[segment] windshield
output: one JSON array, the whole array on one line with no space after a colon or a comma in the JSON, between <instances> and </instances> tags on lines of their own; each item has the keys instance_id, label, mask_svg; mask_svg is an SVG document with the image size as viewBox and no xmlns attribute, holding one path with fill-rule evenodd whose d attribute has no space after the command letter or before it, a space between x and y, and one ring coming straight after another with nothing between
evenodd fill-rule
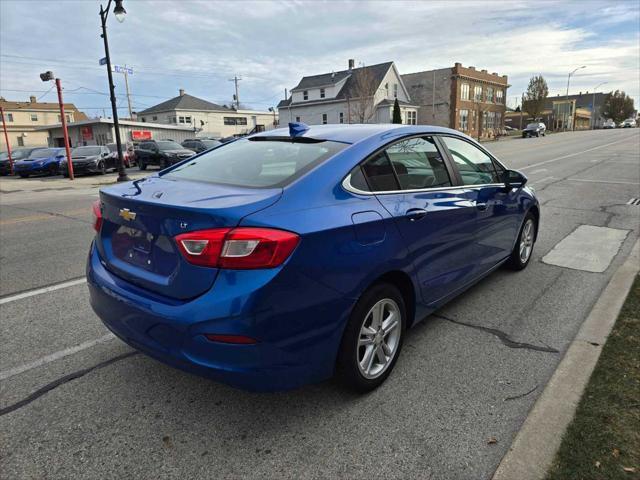
<instances>
[{"instance_id":1,"label":"windshield","mask_svg":"<svg viewBox=\"0 0 640 480\"><path fill-rule=\"evenodd\" d=\"M30 155L29 154L28 159L32 159L50 157L54 156L58 150L56 149L37 149L32 151Z\"/></svg>"},{"instance_id":2,"label":"windshield","mask_svg":"<svg viewBox=\"0 0 640 480\"><path fill-rule=\"evenodd\" d=\"M536 128L540 125L537 123L531 123L527 125L527 128Z\"/></svg>"},{"instance_id":3,"label":"windshield","mask_svg":"<svg viewBox=\"0 0 640 480\"><path fill-rule=\"evenodd\" d=\"M347 146L341 143L326 141L315 143L306 143L258 139L250 140L246 139L230 143L204 154L165 174L169 178L178 178L248 187L264 187L283 186L321 162L341 151Z\"/></svg>"},{"instance_id":4,"label":"windshield","mask_svg":"<svg viewBox=\"0 0 640 480\"><path fill-rule=\"evenodd\" d=\"M108 144L106 145L108 149L112 152L116 152L117 150L117 145L114 143L110 144Z\"/></svg>"},{"instance_id":5,"label":"windshield","mask_svg":"<svg viewBox=\"0 0 640 480\"><path fill-rule=\"evenodd\" d=\"M163 151L174 150L183 150L185 149L181 145L176 142L170 141L157 141L156 143L159 149L159 150Z\"/></svg>"},{"instance_id":6,"label":"windshield","mask_svg":"<svg viewBox=\"0 0 640 480\"><path fill-rule=\"evenodd\" d=\"M88 146L81 146L83 147L78 147L74 148L71 152L72 156L90 156L99 155L101 151L100 147Z\"/></svg>"},{"instance_id":7,"label":"windshield","mask_svg":"<svg viewBox=\"0 0 640 480\"><path fill-rule=\"evenodd\" d=\"M12 150L11 157L13 161L18 160L24 159L28 157L31 150L29 149L18 149L16 150ZM0 153L0 160L5 160L9 158L8 152L4 152Z\"/></svg>"},{"instance_id":8,"label":"windshield","mask_svg":"<svg viewBox=\"0 0 640 480\"><path fill-rule=\"evenodd\" d=\"M216 146L221 145L221 142L214 140L201 140L202 143L207 149L212 148Z\"/></svg>"}]
</instances>

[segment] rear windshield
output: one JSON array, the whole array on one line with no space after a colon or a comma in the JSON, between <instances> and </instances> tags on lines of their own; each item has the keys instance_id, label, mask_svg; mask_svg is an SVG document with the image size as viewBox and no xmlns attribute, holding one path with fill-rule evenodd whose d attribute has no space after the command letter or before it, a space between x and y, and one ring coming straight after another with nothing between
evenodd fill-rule
<instances>
[{"instance_id":1,"label":"rear windshield","mask_svg":"<svg viewBox=\"0 0 640 480\"><path fill-rule=\"evenodd\" d=\"M221 142L214 140L201 140L202 144L207 148L212 148L216 146L221 145Z\"/></svg>"},{"instance_id":2,"label":"rear windshield","mask_svg":"<svg viewBox=\"0 0 640 480\"><path fill-rule=\"evenodd\" d=\"M83 146L74 148L71 152L72 156L90 156L99 155L101 152L101 148L92 146Z\"/></svg>"},{"instance_id":3,"label":"rear windshield","mask_svg":"<svg viewBox=\"0 0 640 480\"><path fill-rule=\"evenodd\" d=\"M50 157L54 156L57 152L57 149L38 149L32 151L28 158L30 159Z\"/></svg>"},{"instance_id":4,"label":"rear windshield","mask_svg":"<svg viewBox=\"0 0 640 480\"><path fill-rule=\"evenodd\" d=\"M176 178L249 187L266 187L283 186L323 161L345 148L346 144L328 141L309 143L273 140L255 140L243 139L222 146L185 163L164 175L168 178Z\"/></svg>"}]
</instances>

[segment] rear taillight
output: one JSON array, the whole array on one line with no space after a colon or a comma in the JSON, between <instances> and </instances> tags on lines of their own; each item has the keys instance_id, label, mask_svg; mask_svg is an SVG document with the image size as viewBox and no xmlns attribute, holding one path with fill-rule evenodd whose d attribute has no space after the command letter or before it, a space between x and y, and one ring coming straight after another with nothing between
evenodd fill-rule
<instances>
[{"instance_id":1,"label":"rear taillight","mask_svg":"<svg viewBox=\"0 0 640 480\"><path fill-rule=\"evenodd\" d=\"M102 213L101 204L101 200L97 200L92 204L93 218L93 226L96 232L100 232L103 220Z\"/></svg>"},{"instance_id":2,"label":"rear taillight","mask_svg":"<svg viewBox=\"0 0 640 480\"><path fill-rule=\"evenodd\" d=\"M188 262L197 265L211 267L233 269L251 269L272 268L281 265L291 254L299 242L299 236L290 232L266 228L240 227L233 229L224 228L196 231L179 235L174 238L181 252Z\"/></svg>"}]
</instances>

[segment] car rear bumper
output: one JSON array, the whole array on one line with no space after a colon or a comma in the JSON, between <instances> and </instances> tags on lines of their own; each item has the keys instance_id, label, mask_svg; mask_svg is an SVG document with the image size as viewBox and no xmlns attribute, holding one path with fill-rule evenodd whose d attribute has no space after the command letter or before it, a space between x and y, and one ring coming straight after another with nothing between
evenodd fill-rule
<instances>
[{"instance_id":1,"label":"car rear bumper","mask_svg":"<svg viewBox=\"0 0 640 480\"><path fill-rule=\"evenodd\" d=\"M287 390L326 379L333 374L335 359L346 317L342 315L350 310L351 301L331 297L322 308L308 309L302 307L299 312L288 310L278 318L263 310L270 308L261 304L259 297L266 298L268 302L278 302L272 293L265 294L266 286L260 291L243 291L243 285L232 282L227 286L222 279L210 291L199 297L185 302L156 297L116 276L106 269L100 260L97 250L92 244L87 266L87 278L92 308L110 330L123 341L146 354L171 366L219 381L238 388L255 391L270 391ZM247 336L258 339L258 343L249 345L229 344L209 341L203 333ZM287 329L287 322L309 323L314 311L321 313L313 323L315 328L302 334L292 326ZM241 309L239 302L254 305L249 313L230 314ZM327 292L315 291L319 298L325 297Z\"/></svg>"}]
</instances>

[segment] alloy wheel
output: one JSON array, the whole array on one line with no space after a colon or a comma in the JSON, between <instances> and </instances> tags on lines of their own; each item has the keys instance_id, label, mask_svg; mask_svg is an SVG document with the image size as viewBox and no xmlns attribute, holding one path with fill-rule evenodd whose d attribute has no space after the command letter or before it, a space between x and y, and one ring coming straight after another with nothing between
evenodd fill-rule
<instances>
[{"instance_id":1,"label":"alloy wheel","mask_svg":"<svg viewBox=\"0 0 640 480\"><path fill-rule=\"evenodd\" d=\"M527 262L531 254L533 247L535 230L535 226L533 221L530 217L526 222L523 228L520 240L520 244L519 249L520 260L523 264Z\"/></svg>"},{"instance_id":2,"label":"alloy wheel","mask_svg":"<svg viewBox=\"0 0 640 480\"><path fill-rule=\"evenodd\" d=\"M375 379L384 373L392 362L398 350L402 330L401 325L400 310L396 302L389 298L384 298L376 303L369 311L365 317L361 327L358 340L357 359L359 371L366 379Z\"/></svg>"}]
</instances>

